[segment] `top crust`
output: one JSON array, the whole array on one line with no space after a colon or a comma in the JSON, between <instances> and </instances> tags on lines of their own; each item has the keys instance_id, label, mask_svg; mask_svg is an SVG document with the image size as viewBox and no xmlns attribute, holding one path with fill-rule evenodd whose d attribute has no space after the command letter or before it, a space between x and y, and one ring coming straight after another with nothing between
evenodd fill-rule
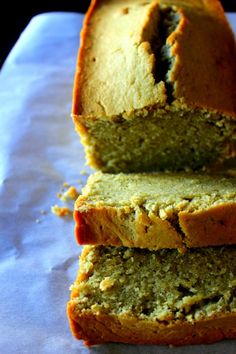
<instances>
[{"instance_id":1,"label":"top crust","mask_svg":"<svg viewBox=\"0 0 236 354\"><path fill-rule=\"evenodd\" d=\"M86 16L81 34L81 45L79 53L75 79L72 115L80 115L88 117L113 117L119 115L129 115L133 112L154 106L163 107L167 105L166 81L156 81L155 74L158 70L159 58L155 56L152 45L155 40L160 22L160 7L167 6L172 8L178 16L179 20L177 27L167 36L166 43L169 47L169 53L172 64L171 68L168 72L168 81L173 87L173 105L186 105L207 109L236 117L235 97L236 89L236 49L234 37L225 17L223 9L217 0L163 0L159 1L127 0L93 0Z\"/></svg>"}]
</instances>

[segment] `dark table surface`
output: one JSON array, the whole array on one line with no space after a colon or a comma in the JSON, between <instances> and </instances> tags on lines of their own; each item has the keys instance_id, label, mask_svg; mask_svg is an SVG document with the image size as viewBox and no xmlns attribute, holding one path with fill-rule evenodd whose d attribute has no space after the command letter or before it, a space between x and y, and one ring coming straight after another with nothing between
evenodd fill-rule
<instances>
[{"instance_id":1,"label":"dark table surface","mask_svg":"<svg viewBox=\"0 0 236 354\"><path fill-rule=\"evenodd\" d=\"M1 20L0 23L0 67L1 67L6 57L18 38L20 34L26 26L32 17L40 13L54 11L82 12L82 13L86 12L90 2L90 0L52 0L30 1L22 0L19 4L13 3L9 1L4 3L4 9L2 6L0 13ZM225 11L232 12L236 12L236 0L221 0L224 7Z\"/></svg>"}]
</instances>

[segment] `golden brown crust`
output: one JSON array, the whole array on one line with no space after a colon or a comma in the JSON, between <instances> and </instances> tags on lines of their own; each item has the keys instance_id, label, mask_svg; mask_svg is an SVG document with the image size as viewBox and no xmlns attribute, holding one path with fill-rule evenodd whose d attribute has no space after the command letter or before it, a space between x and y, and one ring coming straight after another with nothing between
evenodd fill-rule
<instances>
[{"instance_id":1,"label":"golden brown crust","mask_svg":"<svg viewBox=\"0 0 236 354\"><path fill-rule=\"evenodd\" d=\"M144 212L141 213L133 219L132 211L127 210L127 208L100 207L98 208L90 208L87 212L74 211L74 216L76 224L75 229L75 235L77 240L80 245L89 244L97 244L118 246L135 247L154 249L169 248L173 248L184 249L185 247L181 236L167 220L162 220L153 213L149 215Z\"/></svg>"},{"instance_id":2,"label":"golden brown crust","mask_svg":"<svg viewBox=\"0 0 236 354\"><path fill-rule=\"evenodd\" d=\"M90 311L85 311L80 313L76 313L75 308L75 304L72 300L68 302L67 311L71 329L74 336L78 339L83 339L87 345L92 345L107 342L120 342L134 344L158 344L177 345L204 344L216 342L225 339L236 338L236 313L217 314L209 318L190 323L186 321L177 321L167 324L155 321L141 320L134 317L123 315L118 316L103 314L97 314Z\"/></svg>"},{"instance_id":3,"label":"golden brown crust","mask_svg":"<svg viewBox=\"0 0 236 354\"><path fill-rule=\"evenodd\" d=\"M236 93L236 74L235 69L236 49L234 36L225 17L223 9L218 0L201 1L197 0L186 1L182 0L161 0L161 5L175 6L180 17L180 23L177 29L167 38L167 43L171 45L171 55L175 58L174 66L170 74L170 80L174 85L174 97L191 106L213 110L236 117L235 97ZM90 61L98 49L91 49L96 41L96 29L101 17L110 16L108 6L116 5L115 10L134 3L134 1L120 2L116 0L93 0L85 17L83 29L81 33L81 41L75 78L73 105L72 113L75 120L81 115L89 117L104 116L104 110L98 105L94 105L94 99L90 96L94 89L90 87L90 82L94 87L94 80L97 80L96 93L100 90L104 93L103 100L98 104L109 107L109 100L114 92L113 85L106 87L107 92L104 92L101 78L95 76L91 79L88 69L91 65ZM109 116L115 115L118 111L112 108L106 108ZM151 16L153 20L152 12L147 12L147 16ZM150 91L154 88L150 81ZM124 73L123 84L126 79L126 74ZM160 87L160 92L163 96L164 92ZM119 90L119 82L117 82L117 90ZM91 89L90 94L84 94ZM164 103L164 96L160 102ZM146 20L141 24L145 26ZM107 85L110 79L107 77ZM85 102L83 97L87 97ZM188 50L191 45L191 51Z\"/></svg>"},{"instance_id":4,"label":"golden brown crust","mask_svg":"<svg viewBox=\"0 0 236 354\"><path fill-rule=\"evenodd\" d=\"M153 75L154 66L155 62L154 55L151 51L150 44L146 38L146 33L150 32L144 28L149 25L154 26L148 19L151 17L153 21L157 22L158 12L153 10L159 7L158 1L154 0L148 4L139 0L119 1L97 0L93 1L85 18L83 29L81 33L81 45L79 50L77 67L75 79L72 114L76 120L76 114L92 117L112 116L127 111L132 111L136 108L140 108L154 104L158 102L163 104L166 100L165 88L162 82L156 85ZM140 51L142 59L140 63L141 70L138 69L134 78L126 80L126 74L115 92L112 88L114 85L114 76L122 68L127 70L126 62L127 57L122 58L122 63L117 62L113 57L114 52L118 51L122 52L124 48L120 48L121 43L115 44L113 50L110 49L114 42L110 32L116 33L117 31L112 28L104 28L107 23L107 19L112 19L112 24L117 26L119 22L115 15L124 17L124 10L127 5L137 5L145 6L148 5L144 16L140 16L140 27L136 33L129 33L127 38L135 37L131 40L140 45L138 50L134 44L127 48L130 55L129 50L133 48L136 54L135 58L139 59ZM146 79L147 83L143 80L142 83L147 88L140 91L139 82L139 74L141 75L140 79ZM109 53L104 52L104 43L108 44L107 49ZM109 9L110 5L113 9L111 14ZM96 44L100 40L101 48ZM111 60L114 65L107 65ZM138 85L134 82L137 78ZM148 90L149 85L153 90ZM103 36L106 31L106 38ZM142 67L142 60L145 65ZM134 64L134 68L139 66ZM131 89L133 85L136 89ZM123 98L128 95L128 99ZM130 84L131 79L134 83ZM103 69L105 64L106 70Z\"/></svg>"},{"instance_id":5,"label":"golden brown crust","mask_svg":"<svg viewBox=\"0 0 236 354\"><path fill-rule=\"evenodd\" d=\"M236 91L236 72L235 68L236 54L236 46L234 36L225 16L223 8L218 0L214 1L210 0L204 1L163 0L163 4L175 4L181 19L178 30L172 33L167 40L172 49L171 53L175 59L174 66L172 70L170 79L174 86L174 95L176 99L184 98L184 101L191 106L217 110L219 112L236 117L236 107L235 103ZM188 49L190 44L191 50ZM220 47L219 51L219 43L221 43Z\"/></svg>"},{"instance_id":6,"label":"golden brown crust","mask_svg":"<svg viewBox=\"0 0 236 354\"><path fill-rule=\"evenodd\" d=\"M83 27L81 31L80 38L80 46L78 54L77 65L74 82L73 98L72 103L72 113L78 112L80 111L79 98L79 92L78 88L82 87L81 86L82 76L82 70L81 63L83 62L84 58L85 41L86 41L88 30L88 25L91 17L96 8L96 7L99 2L99 0L91 0L91 2L88 10L86 13L83 24Z\"/></svg>"},{"instance_id":7,"label":"golden brown crust","mask_svg":"<svg viewBox=\"0 0 236 354\"><path fill-rule=\"evenodd\" d=\"M211 206L200 211L189 212L183 211L179 213L178 218L179 230L175 229L168 220L163 220L153 213L148 214L143 212L134 219L131 210L106 206L98 208L94 207L84 211L80 211L80 206L77 202L76 210L74 212L74 216L76 224L75 229L75 235L77 240L80 245L89 244L135 247L154 249L169 248L176 248L183 251L186 247L202 247L232 244L236 244L236 203L226 203L216 206Z\"/></svg>"},{"instance_id":8,"label":"golden brown crust","mask_svg":"<svg viewBox=\"0 0 236 354\"><path fill-rule=\"evenodd\" d=\"M211 245L236 244L236 203L226 203L223 205L214 206L208 209L191 213L185 212L181 212L179 216L179 221L181 228L185 234L186 240L186 245L189 247L201 247Z\"/></svg>"}]
</instances>

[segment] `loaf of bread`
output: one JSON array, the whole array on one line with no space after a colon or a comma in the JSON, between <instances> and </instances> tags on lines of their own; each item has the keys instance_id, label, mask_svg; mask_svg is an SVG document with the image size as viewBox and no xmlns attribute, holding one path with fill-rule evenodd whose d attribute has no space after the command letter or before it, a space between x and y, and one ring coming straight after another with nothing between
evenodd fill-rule
<instances>
[{"instance_id":1,"label":"loaf of bread","mask_svg":"<svg viewBox=\"0 0 236 354\"><path fill-rule=\"evenodd\" d=\"M79 53L75 80L72 116L77 130L85 147L88 163L92 166L107 172L137 172L163 170L194 170L209 166L235 155L236 103L236 49L234 37L218 0L93 0L85 19L81 37L81 45Z\"/></svg>"},{"instance_id":2,"label":"loaf of bread","mask_svg":"<svg viewBox=\"0 0 236 354\"><path fill-rule=\"evenodd\" d=\"M90 176L86 186L76 202L74 215L76 223L75 233L79 244L121 245L129 247L137 247L153 249L172 248L185 249L185 247L199 247L213 245L236 244L236 178L202 174L170 173L162 173L112 174L97 172Z\"/></svg>"},{"instance_id":3,"label":"loaf of bread","mask_svg":"<svg viewBox=\"0 0 236 354\"><path fill-rule=\"evenodd\" d=\"M80 261L80 270L77 279L71 289L71 299L68 303L68 314L72 332L78 339L82 339L88 344L95 344L105 342L118 342L148 344L171 344L176 345L210 343L226 338L236 338L236 249L233 245L229 248L207 248L195 249L182 254L175 250L168 250L152 251L119 247L91 246L85 246Z\"/></svg>"}]
</instances>

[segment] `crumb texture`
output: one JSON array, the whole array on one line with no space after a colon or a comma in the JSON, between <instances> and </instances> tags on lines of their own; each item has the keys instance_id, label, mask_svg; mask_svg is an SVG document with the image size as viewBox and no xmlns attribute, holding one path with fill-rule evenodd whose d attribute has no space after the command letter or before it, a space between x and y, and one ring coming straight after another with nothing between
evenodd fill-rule
<instances>
[{"instance_id":1,"label":"crumb texture","mask_svg":"<svg viewBox=\"0 0 236 354\"><path fill-rule=\"evenodd\" d=\"M119 321L125 318L124 323L129 330L129 319L135 318L137 329L140 321L149 326L153 324L167 326L174 323L187 323L191 325L213 318L217 319L226 314L236 314L236 265L235 261L236 247L226 248L216 248L198 249L181 254L176 251L165 250L153 252L145 250L132 249L116 247L86 246L80 262L80 269L78 278L72 287L72 293L70 305L73 309L71 312L74 319L78 320L89 313L93 317L112 316ZM236 333L232 323L232 332Z\"/></svg>"},{"instance_id":2,"label":"crumb texture","mask_svg":"<svg viewBox=\"0 0 236 354\"><path fill-rule=\"evenodd\" d=\"M77 281L72 287L78 310L91 309L119 314L125 312L137 317L161 321L170 321L178 319L191 321L223 311L236 311L236 265L235 261L236 253L236 247L216 249L212 248L196 250L181 254L174 250L151 251L116 247L90 246L87 257L81 261L80 272L86 279L81 282Z\"/></svg>"}]
</instances>

